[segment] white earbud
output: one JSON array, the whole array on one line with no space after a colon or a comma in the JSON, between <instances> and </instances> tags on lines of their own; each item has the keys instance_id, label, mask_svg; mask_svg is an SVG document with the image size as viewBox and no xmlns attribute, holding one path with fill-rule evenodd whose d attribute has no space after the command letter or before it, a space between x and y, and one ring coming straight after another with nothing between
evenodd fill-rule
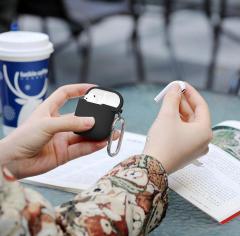
<instances>
[{"instance_id":1,"label":"white earbud","mask_svg":"<svg viewBox=\"0 0 240 236\"><path fill-rule=\"evenodd\" d=\"M153 99L157 102L157 103L161 101L161 100L166 94L171 87L171 86L175 84L179 84L180 87L182 92L184 92L186 89L186 85L184 81L174 81L170 83Z\"/></svg>"}]
</instances>

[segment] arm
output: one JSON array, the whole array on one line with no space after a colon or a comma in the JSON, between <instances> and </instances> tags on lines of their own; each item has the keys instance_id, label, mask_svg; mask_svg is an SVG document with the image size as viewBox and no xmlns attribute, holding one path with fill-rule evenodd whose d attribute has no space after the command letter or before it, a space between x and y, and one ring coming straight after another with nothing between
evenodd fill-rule
<instances>
[{"instance_id":1,"label":"arm","mask_svg":"<svg viewBox=\"0 0 240 236\"><path fill-rule=\"evenodd\" d=\"M0 231L13 236L24 234L39 235L43 236L48 235L125 235L144 235L156 227L161 221L165 214L167 206L167 176L161 164L157 160L145 155L138 155L130 158L118 165L105 176L99 180L97 184L90 189L80 192L73 200L63 204L56 209L57 214L48 202L35 192L29 189L23 189L20 185L5 168L1 174L0 203L2 211L0 221Z\"/></svg>"},{"instance_id":2,"label":"arm","mask_svg":"<svg viewBox=\"0 0 240 236\"><path fill-rule=\"evenodd\" d=\"M57 208L57 214L41 196L33 191L22 188L9 173L5 172L0 178L0 228L0 232L6 232L6 235L28 235L28 231L33 235L41 236L50 235L102 235L126 235L141 235L150 231L160 223L165 213L167 204L167 180L165 170L170 174L206 152L211 137L210 118L207 106L204 99L188 84L187 89L183 97L179 87L173 87L164 98L163 104L158 116L149 131L147 141L142 155L135 156L121 163L100 180L93 188L79 193L74 200L66 203ZM23 128L12 136L8 148L14 142L19 154L16 160L20 161L27 155L29 161L20 163L28 164L27 170L21 169L22 176L27 174L23 171L38 173L44 171L42 167L49 169L56 167L55 164L43 162L46 160L64 157L64 153L45 153L49 155L43 155L41 148L48 143L52 136L58 136L57 132L73 130L78 127L70 127L63 117L52 117L45 114L49 107L54 105L58 107L64 101L66 97L70 97L79 92L77 85L66 87L63 94L61 89L42 104L29 121ZM84 146L75 143L82 142L74 136L75 144L67 142L70 146L65 146L71 150L71 146L83 155L93 152L96 148L94 144L85 143L87 150L82 153ZM18 137L23 135L24 131L33 127L49 131L22 142ZM65 150L62 143L58 143L59 152ZM81 154L75 152L69 157L74 158ZM39 160L35 166L30 160ZM61 97L60 102L56 103L56 99ZM81 123L81 119L75 124ZM10 152L12 158L14 152ZM24 167L17 162L18 166ZM65 92L66 88L70 94ZM48 124L45 128L46 120ZM45 123L41 124L44 119Z\"/></svg>"},{"instance_id":3,"label":"arm","mask_svg":"<svg viewBox=\"0 0 240 236\"><path fill-rule=\"evenodd\" d=\"M24 189L19 183L6 168L0 168L0 210L1 208L0 217L0 228L1 236L9 236L32 235L39 235L44 232L46 233L41 236L49 235L53 236L57 235L61 235L61 231L60 227L55 224L55 215L54 210L48 202L39 194L30 189Z\"/></svg>"},{"instance_id":4,"label":"arm","mask_svg":"<svg viewBox=\"0 0 240 236\"><path fill-rule=\"evenodd\" d=\"M118 165L104 177L100 179L96 185L92 188L84 191L77 195L74 200L64 204L57 209L59 216L58 218L63 225L64 229L71 234L79 232L86 232L90 235L145 235L157 226L165 215L167 204L167 176L161 164L157 160L145 155L138 155L130 158Z\"/></svg>"},{"instance_id":5,"label":"arm","mask_svg":"<svg viewBox=\"0 0 240 236\"><path fill-rule=\"evenodd\" d=\"M193 87L187 84L184 96L182 95L180 87L177 85L172 88L165 97L160 111L157 117L149 131L147 141L143 152L146 155L135 156L119 164L113 170L100 180L96 186L89 190L81 192L74 200L64 204L57 209L59 215L58 218L68 232L75 233L81 231L86 232L90 235L145 235L158 226L165 215L167 204L167 176L164 169L169 173L176 171L196 158L206 153L212 136L210 117L207 104L204 100ZM152 156L157 159L149 157Z\"/></svg>"}]
</instances>

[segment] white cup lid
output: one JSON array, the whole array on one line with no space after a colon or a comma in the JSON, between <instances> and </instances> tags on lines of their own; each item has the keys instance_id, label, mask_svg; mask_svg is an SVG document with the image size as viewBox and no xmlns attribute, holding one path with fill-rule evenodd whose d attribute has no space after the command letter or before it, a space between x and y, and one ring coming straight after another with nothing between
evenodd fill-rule
<instances>
[{"instance_id":1,"label":"white cup lid","mask_svg":"<svg viewBox=\"0 0 240 236\"><path fill-rule=\"evenodd\" d=\"M48 58L53 51L53 44L49 40L48 35L41 33L36 32L18 31L12 31L0 34L0 60L15 61L28 61L46 58Z\"/></svg>"}]
</instances>

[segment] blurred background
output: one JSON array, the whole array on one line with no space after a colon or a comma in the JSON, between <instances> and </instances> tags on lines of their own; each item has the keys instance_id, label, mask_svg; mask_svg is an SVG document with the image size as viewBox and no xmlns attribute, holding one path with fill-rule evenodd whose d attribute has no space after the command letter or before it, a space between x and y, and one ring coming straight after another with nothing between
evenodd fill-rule
<instances>
[{"instance_id":1,"label":"blurred background","mask_svg":"<svg viewBox=\"0 0 240 236\"><path fill-rule=\"evenodd\" d=\"M15 27L12 23L17 22L21 30L46 32L54 44L55 51L51 59L49 77L52 89L64 84L83 82L97 83L102 86L113 87L150 83L159 83L163 85L176 79L185 80L200 89L223 93L239 94L240 82L240 0L108 0L104 1L96 0L0 0L0 31L3 32Z\"/></svg>"},{"instance_id":2,"label":"blurred background","mask_svg":"<svg viewBox=\"0 0 240 236\"><path fill-rule=\"evenodd\" d=\"M154 103L153 98L166 84L174 80L183 80L187 81L200 90L209 105L212 117L213 124L226 120L239 120L240 114L239 104L240 92L240 0L96 0L0 0L0 32L18 29L28 31L34 31L47 33L54 44L55 50L51 57L49 68L49 94L57 87L65 84L85 82L94 83L119 90L125 99L123 115L126 121L126 130L139 133L146 134L159 109L159 104ZM195 207L171 191L170 198L169 212L165 221L150 235L239 235L239 218L222 227ZM55 205L73 197L54 190L47 190L43 188L36 188ZM76 106L76 101L70 101L64 108L64 113L73 111ZM0 138L2 133L0 128Z\"/></svg>"}]
</instances>

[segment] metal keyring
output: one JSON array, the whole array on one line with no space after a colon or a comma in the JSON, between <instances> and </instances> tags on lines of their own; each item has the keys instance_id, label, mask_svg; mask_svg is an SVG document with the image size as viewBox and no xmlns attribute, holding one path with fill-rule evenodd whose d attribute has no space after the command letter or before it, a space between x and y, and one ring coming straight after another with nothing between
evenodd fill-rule
<instances>
[{"instance_id":1,"label":"metal keyring","mask_svg":"<svg viewBox=\"0 0 240 236\"><path fill-rule=\"evenodd\" d=\"M115 118L113 123L112 126L111 132L108 142L107 151L109 156L113 157L119 153L121 146L124 133L125 126L125 122L124 118L123 118L118 114L116 118ZM115 151L113 152L112 153L111 148L113 140L113 135L115 130L115 126L117 122L120 122L121 125L120 136L118 140L118 143Z\"/></svg>"}]
</instances>

